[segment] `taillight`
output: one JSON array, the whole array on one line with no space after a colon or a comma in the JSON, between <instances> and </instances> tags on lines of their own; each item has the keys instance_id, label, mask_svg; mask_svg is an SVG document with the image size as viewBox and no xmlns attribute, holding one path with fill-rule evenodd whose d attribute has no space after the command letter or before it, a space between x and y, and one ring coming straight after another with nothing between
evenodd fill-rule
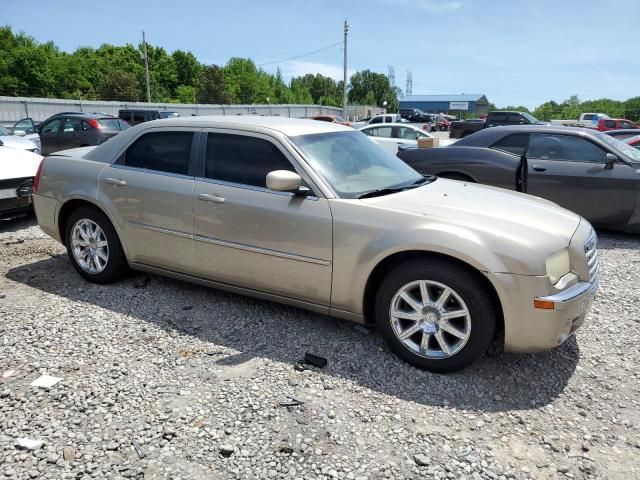
<instances>
[{"instance_id":1,"label":"taillight","mask_svg":"<svg viewBox=\"0 0 640 480\"><path fill-rule=\"evenodd\" d=\"M93 128L98 129L102 128L97 119L90 119L86 122Z\"/></svg>"},{"instance_id":2,"label":"taillight","mask_svg":"<svg viewBox=\"0 0 640 480\"><path fill-rule=\"evenodd\" d=\"M33 182L33 193L37 193L39 185L41 172L42 170L43 164L45 159L43 158L40 163L36 172Z\"/></svg>"}]
</instances>

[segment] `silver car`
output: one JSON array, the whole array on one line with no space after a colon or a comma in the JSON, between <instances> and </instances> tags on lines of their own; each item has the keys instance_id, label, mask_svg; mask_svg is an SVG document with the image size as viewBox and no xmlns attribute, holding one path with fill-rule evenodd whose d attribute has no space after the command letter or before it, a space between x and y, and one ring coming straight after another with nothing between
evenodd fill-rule
<instances>
[{"instance_id":1,"label":"silver car","mask_svg":"<svg viewBox=\"0 0 640 480\"><path fill-rule=\"evenodd\" d=\"M598 267L595 232L586 220L545 200L505 190L421 175L355 130L333 123L272 117L179 117L144 123L126 131L98 147L46 157L36 180L34 202L39 224L45 232L66 245L72 265L88 282L105 283L118 279L128 267L292 305L357 322L375 325L394 352L417 367L440 372L460 370L475 361L497 340L509 351L537 351L561 345L583 322L596 291Z\"/></svg>"}]
</instances>

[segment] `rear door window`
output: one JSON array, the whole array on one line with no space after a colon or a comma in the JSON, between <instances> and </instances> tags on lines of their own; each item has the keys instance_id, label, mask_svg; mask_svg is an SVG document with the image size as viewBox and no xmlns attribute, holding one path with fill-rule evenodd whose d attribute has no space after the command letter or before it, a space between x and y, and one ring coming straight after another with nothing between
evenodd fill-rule
<instances>
[{"instance_id":1,"label":"rear door window","mask_svg":"<svg viewBox=\"0 0 640 480\"><path fill-rule=\"evenodd\" d=\"M505 137L501 139L497 142L492 145L491 148L497 150L503 151L517 155L522 156L526 150L528 144L529 138L529 134L513 134Z\"/></svg>"},{"instance_id":2,"label":"rear door window","mask_svg":"<svg viewBox=\"0 0 640 480\"><path fill-rule=\"evenodd\" d=\"M605 127L608 128L614 128L616 127L616 123L615 120L605 120L604 123Z\"/></svg>"},{"instance_id":3,"label":"rear door window","mask_svg":"<svg viewBox=\"0 0 640 480\"><path fill-rule=\"evenodd\" d=\"M378 127L371 129L369 135L376 137L387 138L391 138L392 136L392 127L388 126L390 127Z\"/></svg>"},{"instance_id":4,"label":"rear door window","mask_svg":"<svg viewBox=\"0 0 640 480\"><path fill-rule=\"evenodd\" d=\"M266 188L266 177L269 172L277 170L286 170L295 172L293 166L280 150L271 142L265 139L250 136L218 133L208 133L205 161L205 174L206 178L245 185Z\"/></svg>"},{"instance_id":5,"label":"rear door window","mask_svg":"<svg viewBox=\"0 0 640 480\"><path fill-rule=\"evenodd\" d=\"M63 126L63 132L68 133L79 132L83 130L82 124L82 120L78 118L65 118Z\"/></svg>"},{"instance_id":6,"label":"rear door window","mask_svg":"<svg viewBox=\"0 0 640 480\"><path fill-rule=\"evenodd\" d=\"M187 175L193 137L193 132L152 132L143 135L134 142L127 150L124 157L124 166L177 174Z\"/></svg>"},{"instance_id":7,"label":"rear door window","mask_svg":"<svg viewBox=\"0 0 640 480\"><path fill-rule=\"evenodd\" d=\"M141 123L145 122L145 112L136 111L134 112L133 113L133 122L136 123Z\"/></svg>"},{"instance_id":8,"label":"rear door window","mask_svg":"<svg viewBox=\"0 0 640 480\"><path fill-rule=\"evenodd\" d=\"M374 124L383 123L383 118L381 117L374 117L370 122L370 124Z\"/></svg>"}]
</instances>

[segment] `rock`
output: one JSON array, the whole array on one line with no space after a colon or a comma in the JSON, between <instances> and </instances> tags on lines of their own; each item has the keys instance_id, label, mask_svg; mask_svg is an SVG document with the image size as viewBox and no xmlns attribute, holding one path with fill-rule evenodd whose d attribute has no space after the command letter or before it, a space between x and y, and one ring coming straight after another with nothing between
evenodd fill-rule
<instances>
[{"instance_id":1,"label":"rock","mask_svg":"<svg viewBox=\"0 0 640 480\"><path fill-rule=\"evenodd\" d=\"M63 457L66 462L71 462L75 459L76 453L75 449L71 447L64 447L63 450Z\"/></svg>"},{"instance_id":2,"label":"rock","mask_svg":"<svg viewBox=\"0 0 640 480\"><path fill-rule=\"evenodd\" d=\"M417 454L413 456L413 458L414 462L419 466L428 466L430 462L429 463L429 459L426 455L422 454Z\"/></svg>"},{"instance_id":3,"label":"rock","mask_svg":"<svg viewBox=\"0 0 640 480\"><path fill-rule=\"evenodd\" d=\"M227 457L231 455L235 451L235 447L233 445L229 444L222 444L219 449L219 451L223 456Z\"/></svg>"}]
</instances>

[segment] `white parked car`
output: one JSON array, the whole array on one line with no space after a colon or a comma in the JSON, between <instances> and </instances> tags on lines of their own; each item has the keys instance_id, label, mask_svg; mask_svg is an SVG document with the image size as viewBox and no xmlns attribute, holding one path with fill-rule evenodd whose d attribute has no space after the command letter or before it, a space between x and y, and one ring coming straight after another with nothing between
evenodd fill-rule
<instances>
[{"instance_id":1,"label":"white parked car","mask_svg":"<svg viewBox=\"0 0 640 480\"><path fill-rule=\"evenodd\" d=\"M417 139L422 138L433 137L434 136L412 124L407 124L392 123L380 125L369 125L359 129L373 140L391 153L395 155L400 147L417 147ZM444 139L439 139L439 146L449 146L456 140Z\"/></svg>"},{"instance_id":2,"label":"white parked car","mask_svg":"<svg viewBox=\"0 0 640 480\"><path fill-rule=\"evenodd\" d=\"M35 177L42 158L41 156L26 150L0 146L0 218L9 217L32 210L32 201L31 197L34 177Z\"/></svg>"},{"instance_id":3,"label":"white parked car","mask_svg":"<svg viewBox=\"0 0 640 480\"><path fill-rule=\"evenodd\" d=\"M27 136L23 134L17 135L12 135L8 130L1 126L0 127L0 146L8 147L16 149L27 150L33 153L39 154L41 150L40 146L40 142L38 134L31 134Z\"/></svg>"}]
</instances>

